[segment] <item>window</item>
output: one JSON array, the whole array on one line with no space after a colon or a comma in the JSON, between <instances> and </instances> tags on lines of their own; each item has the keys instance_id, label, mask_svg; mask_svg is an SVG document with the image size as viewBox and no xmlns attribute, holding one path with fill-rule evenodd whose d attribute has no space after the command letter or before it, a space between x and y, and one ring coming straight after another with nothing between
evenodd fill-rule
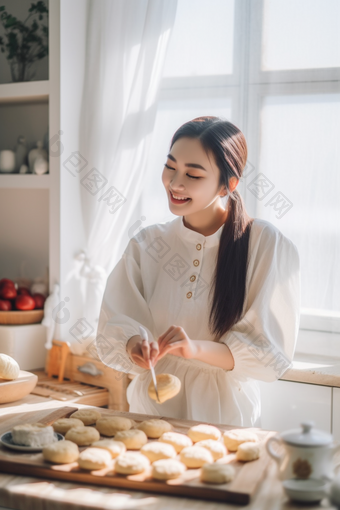
<instances>
[{"instance_id":1,"label":"window","mask_svg":"<svg viewBox=\"0 0 340 510\"><path fill-rule=\"evenodd\" d=\"M247 0L243 1L221 0L179 0L175 24L167 54L155 130L152 142L148 176L142 199L142 210L146 217L146 224L173 220L174 216L170 213L161 175L171 137L180 124L199 115L219 115L236 124L245 134L248 145L248 162L239 189L252 216L270 221L295 243L300 253L302 288L302 311L301 328L340 333L340 198L340 3L336 0Z\"/></svg>"}]
</instances>

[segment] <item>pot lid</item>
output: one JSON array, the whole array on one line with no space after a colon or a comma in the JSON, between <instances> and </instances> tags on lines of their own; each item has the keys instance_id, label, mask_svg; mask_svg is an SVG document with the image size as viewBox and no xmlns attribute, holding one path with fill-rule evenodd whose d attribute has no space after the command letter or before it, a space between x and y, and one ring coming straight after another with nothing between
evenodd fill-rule
<instances>
[{"instance_id":1,"label":"pot lid","mask_svg":"<svg viewBox=\"0 0 340 510\"><path fill-rule=\"evenodd\" d=\"M332 434L313 428L315 422L311 421L301 423L302 429L289 430L281 434L282 439L286 442L298 446L325 446L331 444L333 440Z\"/></svg>"}]
</instances>

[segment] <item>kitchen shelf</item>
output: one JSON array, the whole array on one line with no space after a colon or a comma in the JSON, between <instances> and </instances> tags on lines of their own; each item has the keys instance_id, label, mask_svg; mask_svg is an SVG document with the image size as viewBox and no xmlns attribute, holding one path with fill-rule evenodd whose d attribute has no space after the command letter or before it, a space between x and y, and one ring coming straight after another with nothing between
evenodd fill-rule
<instances>
[{"instance_id":1,"label":"kitchen shelf","mask_svg":"<svg viewBox=\"0 0 340 510\"><path fill-rule=\"evenodd\" d=\"M32 102L44 102L48 101L49 95L49 80L41 80L39 81L33 81L13 83L0 84L0 104L9 103Z\"/></svg>"},{"instance_id":2,"label":"kitchen shelf","mask_svg":"<svg viewBox=\"0 0 340 510\"><path fill-rule=\"evenodd\" d=\"M0 174L0 189L7 188L14 188L21 189L19 188L30 189L49 189L50 185L50 174L39 175L31 174L14 174L10 175Z\"/></svg>"}]
</instances>

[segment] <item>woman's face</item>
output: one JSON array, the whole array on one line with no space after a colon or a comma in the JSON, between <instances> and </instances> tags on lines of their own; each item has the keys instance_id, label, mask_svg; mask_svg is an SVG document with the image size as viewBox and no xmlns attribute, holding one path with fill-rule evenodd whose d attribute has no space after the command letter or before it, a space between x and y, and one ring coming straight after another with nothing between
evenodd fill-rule
<instances>
[{"instance_id":1,"label":"woman's face","mask_svg":"<svg viewBox=\"0 0 340 510\"><path fill-rule=\"evenodd\" d=\"M162 181L167 192L171 213L178 215L190 215L202 211L218 201L220 196L226 195L226 189L223 185L219 190L218 186L220 171L216 164L212 155L208 155L198 139L188 138L180 138L173 145L167 157L162 176ZM175 197L189 198L189 200L174 201L172 197L172 192Z\"/></svg>"}]
</instances>

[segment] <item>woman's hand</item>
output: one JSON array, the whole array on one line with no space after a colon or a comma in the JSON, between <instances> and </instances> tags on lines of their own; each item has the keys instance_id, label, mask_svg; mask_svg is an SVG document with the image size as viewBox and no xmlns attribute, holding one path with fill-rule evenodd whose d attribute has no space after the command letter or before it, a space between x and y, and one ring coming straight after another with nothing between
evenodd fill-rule
<instances>
[{"instance_id":1,"label":"woman's hand","mask_svg":"<svg viewBox=\"0 0 340 510\"><path fill-rule=\"evenodd\" d=\"M162 335L158 338L158 342L159 354L157 355L156 362L168 353L184 358L191 359L195 357L197 353L197 347L194 341L190 339L183 328L178 326L173 325Z\"/></svg>"},{"instance_id":2,"label":"woman's hand","mask_svg":"<svg viewBox=\"0 0 340 510\"><path fill-rule=\"evenodd\" d=\"M129 339L126 348L127 351L134 363L143 368L150 369L150 361L153 367L156 362L156 358L159 353L158 342L148 342L147 340L143 340L139 335L135 335Z\"/></svg>"}]
</instances>

